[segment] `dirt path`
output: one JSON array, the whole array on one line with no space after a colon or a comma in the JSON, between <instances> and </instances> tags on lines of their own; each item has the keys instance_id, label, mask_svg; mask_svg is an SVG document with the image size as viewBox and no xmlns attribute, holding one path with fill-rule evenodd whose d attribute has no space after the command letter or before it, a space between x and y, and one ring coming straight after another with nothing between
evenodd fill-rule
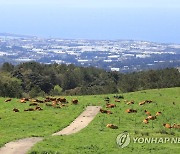
<instances>
[{"instance_id":1,"label":"dirt path","mask_svg":"<svg viewBox=\"0 0 180 154\"><path fill-rule=\"evenodd\" d=\"M84 112L82 112L82 114L77 117L69 126L58 132L53 134L53 136L56 135L67 135L78 132L79 131L87 126L94 118L98 113L101 107L99 106L88 106Z\"/></svg>"},{"instance_id":2,"label":"dirt path","mask_svg":"<svg viewBox=\"0 0 180 154\"><path fill-rule=\"evenodd\" d=\"M15 141L10 142L6 144L5 145L5 146L0 149L0 154L26 154L31 147L38 142L43 140L43 138L37 137L33 137L31 138L27 138Z\"/></svg>"},{"instance_id":3,"label":"dirt path","mask_svg":"<svg viewBox=\"0 0 180 154\"><path fill-rule=\"evenodd\" d=\"M67 127L60 131L51 135L67 135L78 132L79 131L87 126L94 118L98 113L101 107L99 106L88 106L84 112L80 115ZM15 141L10 142L6 144L5 145L4 147L0 148L0 154L25 154L30 150L32 146L38 142L43 140L43 138L39 137L30 137L32 138L27 138Z\"/></svg>"}]
</instances>

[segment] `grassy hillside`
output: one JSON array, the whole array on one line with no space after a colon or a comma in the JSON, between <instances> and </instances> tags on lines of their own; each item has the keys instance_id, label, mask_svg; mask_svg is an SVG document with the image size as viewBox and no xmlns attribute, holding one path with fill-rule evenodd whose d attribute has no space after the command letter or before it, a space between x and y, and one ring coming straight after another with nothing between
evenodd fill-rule
<instances>
[{"instance_id":1,"label":"grassy hillside","mask_svg":"<svg viewBox=\"0 0 180 154\"><path fill-rule=\"evenodd\" d=\"M51 107L48 107L42 104L43 111L25 112L23 110L29 107L28 104L21 104L15 98L12 102L4 103L5 98L0 98L0 143L1 147L5 143L14 139L32 136L45 136L44 140L33 147L29 153L68 153L66 154L75 153L147 153L178 153L180 150L179 144L172 144L168 143L164 144L135 144L131 142L128 147L123 149L118 147L116 143L116 139L117 135L125 131L129 132L131 137L180 137L180 129L167 129L163 127L162 123L180 123L180 116L179 112L180 106L180 88L171 88L169 89L149 90L123 94L125 99L121 99L121 102L114 102L113 95L103 95L81 96L76 96L80 103L76 106L70 105L61 109L55 109ZM79 133L67 136L51 136L49 135L67 126L74 118L78 116L87 105L100 105L105 109L104 97L110 97L110 102L114 103L118 106L110 110L114 113L110 115L99 113L89 126L79 132ZM149 110L153 116L157 111L161 111L162 115L158 116L156 120L151 121L147 124L142 123L142 120L146 118L144 110ZM153 103L142 106L139 106L138 103L144 100L153 100ZM106 127L107 123L112 123L118 126L120 128L115 130ZM129 108L137 109L137 113L131 113L129 114L124 111ZM123 100L134 100L136 104L128 105ZM19 108L21 112L17 113L12 112L13 107ZM75 97L71 96L66 97L69 101Z\"/></svg>"},{"instance_id":2,"label":"grassy hillside","mask_svg":"<svg viewBox=\"0 0 180 154\"><path fill-rule=\"evenodd\" d=\"M12 99L12 101L7 103L3 102L7 98L0 98L0 146L1 146L7 142L17 139L26 137L37 136L46 136L51 134L56 131L65 127L72 121L82 112L84 107L83 105L75 106L71 105L67 107L64 107L60 109L47 106L44 104L40 104L40 106L44 109L41 111L34 111L24 112L24 109L33 108L35 107L29 106L30 103L28 101L26 104L22 103L20 103L19 99ZM12 112L13 108L17 108L21 111L19 112Z\"/></svg>"}]
</instances>

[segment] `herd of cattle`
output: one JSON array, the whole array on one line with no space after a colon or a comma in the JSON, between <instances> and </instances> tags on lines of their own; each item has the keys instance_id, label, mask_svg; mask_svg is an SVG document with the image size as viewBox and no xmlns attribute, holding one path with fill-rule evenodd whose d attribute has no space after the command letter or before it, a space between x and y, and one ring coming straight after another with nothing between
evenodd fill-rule
<instances>
[{"instance_id":1,"label":"herd of cattle","mask_svg":"<svg viewBox=\"0 0 180 154\"><path fill-rule=\"evenodd\" d=\"M67 98L62 97L64 98L57 98L47 97L43 100L36 99L22 98L18 101L21 103L25 103L30 102L29 105L30 106L35 106L34 108L30 107L30 108L23 110L26 111L38 111L43 110L40 106L40 104L45 103L46 106L51 106L55 108L60 108L66 106L67 106L68 102L69 103L66 99ZM78 104L78 100L77 99L73 99L72 102L72 104L76 105ZM20 112L20 110L16 108L15 107L12 111L16 112ZM12 99L6 99L5 102L9 102L13 100Z\"/></svg>"},{"instance_id":2,"label":"herd of cattle","mask_svg":"<svg viewBox=\"0 0 180 154\"><path fill-rule=\"evenodd\" d=\"M145 124L148 124L150 120L154 120L158 118L157 117L161 115L162 113L161 111L157 111L155 115L152 115L149 111L145 110L144 110L146 117L144 120L141 121ZM116 107L116 104L110 104L110 99L111 98L107 97L103 100L106 102L106 108L112 108ZM173 128L180 129L180 124L175 124L171 125L167 123L166 123L162 125L166 128ZM147 104L153 103L153 101L151 100L147 100L140 102L139 105L140 106ZM124 111L127 113L137 113L137 110L130 108L129 108ZM102 113L109 114L113 114L112 111L104 109L101 108L100 111ZM107 124L107 126L106 127L114 129L118 129L118 126L117 126L113 124ZM128 105L135 104L135 102L134 101L130 101L124 100L124 104L125 103ZM122 102L118 99L115 99L114 102Z\"/></svg>"},{"instance_id":3,"label":"herd of cattle","mask_svg":"<svg viewBox=\"0 0 180 154\"><path fill-rule=\"evenodd\" d=\"M51 106L55 108L60 108L66 106L69 102L64 97L62 98L47 97L43 100L36 99L22 98L18 101L21 103L31 102L29 104L29 106L35 106L33 109L32 107L24 110L25 111L38 111L43 110L40 106L39 104L44 103L45 103L46 106ZM144 112L146 116L147 117L143 120L141 121L145 124L148 124L150 120L154 120L158 118L157 117L161 115L163 113L160 111L156 112L155 116L154 114L153 116L149 111L145 110L144 111ZM106 108L110 109L111 108L115 108L116 106L116 104L112 104L110 103L110 99L111 98L107 97L103 100L106 102ZM170 128L180 129L180 124L175 124L171 125L171 124L166 123L162 125L166 128L172 129ZM153 103L153 101L151 100L147 100L140 102L139 105L140 106L147 104ZM102 109L101 107L100 112L102 113L109 114L113 114L112 111L106 109ZM137 110L130 108L126 109L125 112L129 114L130 113L137 113ZM113 124L107 124L106 127L114 129L118 129L118 126L117 126ZM130 101L124 100L124 104L125 103L128 105L132 105L136 103L134 101ZM76 99L71 100L72 104L76 105L78 104L78 100ZM121 102L121 100L114 96L115 98L114 102ZM12 110L15 112L19 112L19 109L15 108ZM10 102L11 100L12 99L8 99L4 101L6 102Z\"/></svg>"}]
</instances>

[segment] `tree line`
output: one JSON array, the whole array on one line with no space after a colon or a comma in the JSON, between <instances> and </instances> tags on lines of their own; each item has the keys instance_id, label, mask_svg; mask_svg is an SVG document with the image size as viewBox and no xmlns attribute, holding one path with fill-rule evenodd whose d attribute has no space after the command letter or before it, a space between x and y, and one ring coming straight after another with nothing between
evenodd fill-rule
<instances>
[{"instance_id":1,"label":"tree line","mask_svg":"<svg viewBox=\"0 0 180 154\"><path fill-rule=\"evenodd\" d=\"M163 88L178 87L180 86L180 72L174 68L170 68L158 70L152 70L148 71L136 72L125 74L120 73L116 72L109 72L102 69L91 67L79 67L72 64L68 65L62 64L42 64L35 62L28 62L17 65L13 65L9 63L5 63L1 66L0 71L0 97L34 97L50 95L54 96L57 95L83 95L102 94L113 93L126 92L130 92L147 89Z\"/></svg>"}]
</instances>

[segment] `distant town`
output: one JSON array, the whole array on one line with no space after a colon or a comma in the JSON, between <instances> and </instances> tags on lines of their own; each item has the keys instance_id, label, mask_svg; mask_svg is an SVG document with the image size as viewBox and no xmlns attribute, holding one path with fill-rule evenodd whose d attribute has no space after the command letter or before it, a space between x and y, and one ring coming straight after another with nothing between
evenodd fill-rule
<instances>
[{"instance_id":1,"label":"distant town","mask_svg":"<svg viewBox=\"0 0 180 154\"><path fill-rule=\"evenodd\" d=\"M91 66L104 69L109 71L128 72L139 71L153 69L159 69L169 67L173 67L180 68L180 44L163 44L151 42L144 41L126 40L81 40L50 38L46 38L32 37L17 35L9 35L0 33L0 65L6 62L14 64L18 64L20 63L34 61L47 64L57 63L60 64L74 64L78 66L82 66L86 67Z\"/></svg>"}]
</instances>

